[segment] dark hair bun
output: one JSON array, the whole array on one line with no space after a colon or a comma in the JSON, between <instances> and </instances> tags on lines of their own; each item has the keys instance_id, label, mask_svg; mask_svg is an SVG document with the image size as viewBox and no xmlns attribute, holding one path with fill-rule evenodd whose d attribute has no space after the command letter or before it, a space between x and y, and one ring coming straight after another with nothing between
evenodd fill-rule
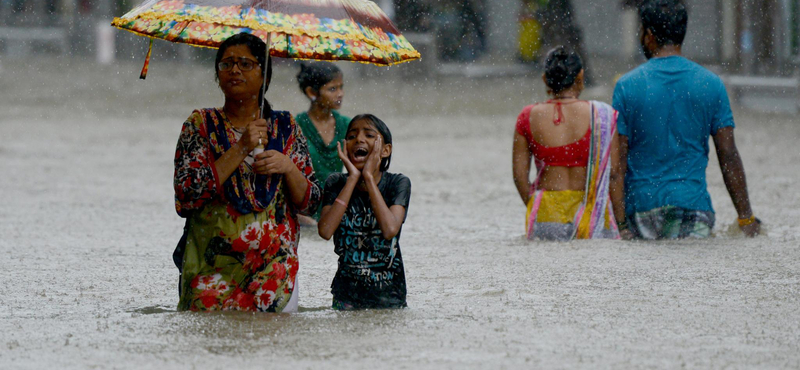
<instances>
[{"instance_id":1,"label":"dark hair bun","mask_svg":"<svg viewBox=\"0 0 800 370\"><path fill-rule=\"evenodd\" d=\"M546 84L554 93L558 93L572 86L575 82L577 76L583 68L582 60L578 54L573 51L567 49L563 46L558 46L548 52L544 63L544 67Z\"/></svg>"},{"instance_id":2,"label":"dark hair bun","mask_svg":"<svg viewBox=\"0 0 800 370\"><path fill-rule=\"evenodd\" d=\"M332 63L326 62L316 62L310 63L300 62L300 70L297 75L297 79L300 89L304 92L307 87L311 87L315 91L319 91L320 88L334 79L341 76L342 72L337 66Z\"/></svg>"}]
</instances>

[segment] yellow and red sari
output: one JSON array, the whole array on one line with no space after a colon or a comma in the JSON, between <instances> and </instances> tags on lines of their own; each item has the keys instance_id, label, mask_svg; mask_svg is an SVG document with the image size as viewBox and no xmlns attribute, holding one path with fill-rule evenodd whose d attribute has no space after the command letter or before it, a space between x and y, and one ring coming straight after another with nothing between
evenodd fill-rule
<instances>
[{"instance_id":1,"label":"yellow and red sari","mask_svg":"<svg viewBox=\"0 0 800 370\"><path fill-rule=\"evenodd\" d=\"M538 180L533 184L526 214L527 239L565 240L602 238L618 239L619 235L609 195L611 142L616 134L616 122L617 112L609 105L601 102L591 101L591 139L587 167L587 181L584 191L548 191L537 188ZM537 162L537 170L541 173L541 164Z\"/></svg>"}]
</instances>

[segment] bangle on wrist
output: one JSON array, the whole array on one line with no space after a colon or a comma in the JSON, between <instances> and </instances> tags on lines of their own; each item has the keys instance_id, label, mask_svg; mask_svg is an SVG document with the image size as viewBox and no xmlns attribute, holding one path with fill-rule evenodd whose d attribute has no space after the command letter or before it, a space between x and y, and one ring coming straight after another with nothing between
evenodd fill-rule
<instances>
[{"instance_id":1,"label":"bangle on wrist","mask_svg":"<svg viewBox=\"0 0 800 370\"><path fill-rule=\"evenodd\" d=\"M738 218L738 223L739 227L743 227L751 224L756 222L757 220L753 213L749 218Z\"/></svg>"},{"instance_id":2,"label":"bangle on wrist","mask_svg":"<svg viewBox=\"0 0 800 370\"><path fill-rule=\"evenodd\" d=\"M346 203L342 200L338 198L337 199L336 197L335 202L342 205L343 206L347 207L347 203Z\"/></svg>"}]
</instances>

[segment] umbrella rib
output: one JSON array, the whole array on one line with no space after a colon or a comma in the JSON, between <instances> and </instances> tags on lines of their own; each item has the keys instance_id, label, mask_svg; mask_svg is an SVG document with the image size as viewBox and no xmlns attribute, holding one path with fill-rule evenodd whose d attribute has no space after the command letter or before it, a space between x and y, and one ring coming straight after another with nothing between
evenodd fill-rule
<instances>
[{"instance_id":1,"label":"umbrella rib","mask_svg":"<svg viewBox=\"0 0 800 370\"><path fill-rule=\"evenodd\" d=\"M184 22L183 23L183 28L177 33L176 37L179 37L189 26L189 24L193 21L186 21Z\"/></svg>"}]
</instances>

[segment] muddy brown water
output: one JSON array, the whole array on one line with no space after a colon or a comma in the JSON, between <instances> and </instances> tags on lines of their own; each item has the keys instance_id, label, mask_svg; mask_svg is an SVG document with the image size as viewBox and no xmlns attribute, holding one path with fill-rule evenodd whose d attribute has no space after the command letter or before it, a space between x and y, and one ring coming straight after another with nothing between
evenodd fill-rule
<instances>
[{"instance_id":1,"label":"muddy brown water","mask_svg":"<svg viewBox=\"0 0 800 370\"><path fill-rule=\"evenodd\" d=\"M736 111L737 141L744 161L755 212L767 224L767 235L750 240L728 231L736 216L713 157L708 169L709 187L717 214L716 237L708 240L651 242L577 241L566 243L529 242L523 239L524 209L511 181L510 146L516 114L524 104L544 97L536 79L438 80L411 82L389 77L360 79L352 68L345 77L348 91L343 113L351 115L369 111L386 120L395 137L392 171L406 174L413 182L411 203L401 242L408 283L408 310L332 312L329 286L337 264L332 245L306 229L300 237L300 313L294 314L207 313L175 312L177 272L170 257L183 223L173 211L172 156L181 124L193 108L221 105L221 97L206 69L166 63L152 67L147 82L137 81L138 65L130 63L114 67L4 62L0 77L0 185L0 266L0 369L76 368L413 368L800 368L800 223L800 145L800 124L795 117ZM279 65L270 95L276 108L298 112L307 106L291 77L297 70ZM608 99L608 87L594 90L588 97Z\"/></svg>"}]
</instances>

